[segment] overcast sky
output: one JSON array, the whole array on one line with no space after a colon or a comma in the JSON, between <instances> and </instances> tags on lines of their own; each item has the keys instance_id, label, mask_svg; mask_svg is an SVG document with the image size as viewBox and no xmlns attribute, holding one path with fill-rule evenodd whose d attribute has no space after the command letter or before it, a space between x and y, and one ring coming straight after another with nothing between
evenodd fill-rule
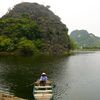
<instances>
[{"instance_id":1,"label":"overcast sky","mask_svg":"<svg viewBox=\"0 0 100 100\"><path fill-rule=\"evenodd\" d=\"M6 13L8 9L21 2L36 2L40 4L49 5L52 7L50 8L54 13L60 17L63 23L67 26L69 30L69 35L70 33L70 32L77 29L79 30L84 29L88 31L90 33L92 33L96 35L96 36L100 36L100 0L0 0L0 17Z\"/></svg>"}]
</instances>

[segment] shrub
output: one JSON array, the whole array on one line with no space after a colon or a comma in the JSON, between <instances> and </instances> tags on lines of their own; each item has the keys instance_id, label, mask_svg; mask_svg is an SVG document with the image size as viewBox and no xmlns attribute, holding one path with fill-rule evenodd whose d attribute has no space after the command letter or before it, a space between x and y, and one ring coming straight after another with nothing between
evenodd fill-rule
<instances>
[{"instance_id":1,"label":"shrub","mask_svg":"<svg viewBox=\"0 0 100 100\"><path fill-rule=\"evenodd\" d=\"M23 55L29 55L38 53L38 50L35 46L33 42L34 41L29 40L25 38L21 38L18 43L17 46L18 50L18 54L19 53Z\"/></svg>"},{"instance_id":2,"label":"shrub","mask_svg":"<svg viewBox=\"0 0 100 100\"><path fill-rule=\"evenodd\" d=\"M0 51L13 51L14 50L14 46L13 42L9 37L5 36L0 36Z\"/></svg>"}]
</instances>

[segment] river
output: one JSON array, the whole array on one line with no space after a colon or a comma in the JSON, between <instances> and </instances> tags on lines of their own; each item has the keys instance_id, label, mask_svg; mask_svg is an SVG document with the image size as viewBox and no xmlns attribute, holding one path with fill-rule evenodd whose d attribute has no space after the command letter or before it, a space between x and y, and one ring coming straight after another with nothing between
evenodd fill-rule
<instances>
[{"instance_id":1,"label":"river","mask_svg":"<svg viewBox=\"0 0 100 100\"><path fill-rule=\"evenodd\" d=\"M77 53L73 55L66 57L54 57L50 56L30 57L8 56L0 56L0 90L3 92L10 93L8 94L13 94L19 97L26 98L30 100L34 100L32 94L33 88L30 84L34 82L39 78L41 73L44 72L46 72L50 80L52 80L55 85L56 85L54 89L54 95L53 100L100 100L100 52L98 51L94 52L83 52Z\"/></svg>"}]
</instances>

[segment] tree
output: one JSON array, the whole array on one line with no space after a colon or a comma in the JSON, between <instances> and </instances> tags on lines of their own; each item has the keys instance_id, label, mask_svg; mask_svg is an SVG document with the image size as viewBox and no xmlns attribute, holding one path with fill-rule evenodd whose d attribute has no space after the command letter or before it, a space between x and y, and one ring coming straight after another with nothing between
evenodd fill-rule
<instances>
[{"instance_id":1,"label":"tree","mask_svg":"<svg viewBox=\"0 0 100 100\"><path fill-rule=\"evenodd\" d=\"M75 50L73 49L78 49L79 47L77 43L73 40L70 38L70 44L71 48L69 49Z\"/></svg>"},{"instance_id":2,"label":"tree","mask_svg":"<svg viewBox=\"0 0 100 100\"><path fill-rule=\"evenodd\" d=\"M13 51L14 50L14 46L13 42L9 37L5 36L0 36L0 51Z\"/></svg>"},{"instance_id":3,"label":"tree","mask_svg":"<svg viewBox=\"0 0 100 100\"><path fill-rule=\"evenodd\" d=\"M11 37L12 38L16 38L14 37L20 38L25 37L31 40L35 40L41 38L41 32L40 32L38 27L36 23L32 20L31 20L28 18L14 18L16 19L12 18L7 18L3 19L0 19L0 31L1 35L5 35Z\"/></svg>"},{"instance_id":4,"label":"tree","mask_svg":"<svg viewBox=\"0 0 100 100\"><path fill-rule=\"evenodd\" d=\"M36 54L38 51L38 49L37 49L32 41L25 38L21 38L18 44L17 43L18 52L23 55L27 55Z\"/></svg>"}]
</instances>

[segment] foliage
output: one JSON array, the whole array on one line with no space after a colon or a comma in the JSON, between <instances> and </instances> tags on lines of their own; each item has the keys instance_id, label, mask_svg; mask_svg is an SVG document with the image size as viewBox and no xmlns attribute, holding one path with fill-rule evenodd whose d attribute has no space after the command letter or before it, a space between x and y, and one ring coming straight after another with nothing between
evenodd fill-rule
<instances>
[{"instance_id":1,"label":"foliage","mask_svg":"<svg viewBox=\"0 0 100 100\"><path fill-rule=\"evenodd\" d=\"M5 36L11 40L12 41L8 42L10 46L8 46L4 49L1 50L4 51L2 50L9 51L7 50L17 51L24 54L32 54L37 53L39 52L43 54L44 53L48 52L48 54L61 54L65 52L70 50L71 45L68 34L68 28L62 23L60 18L51 11L50 12L49 6L46 7L42 5L40 5L36 3L25 3L27 2L16 5L15 6L13 9L9 10L7 14L3 16L0 20L0 36ZM10 48L11 46L11 49L8 49L8 47Z\"/></svg>"},{"instance_id":2,"label":"foliage","mask_svg":"<svg viewBox=\"0 0 100 100\"><path fill-rule=\"evenodd\" d=\"M41 36L39 35L41 35L39 31L38 27L35 22L30 20L30 19L23 18L17 19L19 18L13 19L15 18L7 18L5 19L1 19L0 22L0 30L1 34L0 32L1 35L5 35L10 37L13 38L17 37L18 38L25 37L31 40L39 38L41 38Z\"/></svg>"},{"instance_id":3,"label":"foliage","mask_svg":"<svg viewBox=\"0 0 100 100\"><path fill-rule=\"evenodd\" d=\"M38 51L33 42L32 41L25 38L21 38L18 43L17 45L18 51L19 53L25 55L29 55L37 53Z\"/></svg>"},{"instance_id":4,"label":"foliage","mask_svg":"<svg viewBox=\"0 0 100 100\"><path fill-rule=\"evenodd\" d=\"M9 37L5 36L0 36L0 51L13 51L14 50L14 46L13 42Z\"/></svg>"},{"instance_id":5,"label":"foliage","mask_svg":"<svg viewBox=\"0 0 100 100\"><path fill-rule=\"evenodd\" d=\"M78 49L79 47L77 43L76 44L76 40L75 42L74 40L70 38L70 40L71 50Z\"/></svg>"},{"instance_id":6,"label":"foliage","mask_svg":"<svg viewBox=\"0 0 100 100\"><path fill-rule=\"evenodd\" d=\"M85 30L76 30L72 32L71 32L70 36L73 41L81 48L79 49L85 49L85 48L89 49L90 47L90 49L95 48L95 49L100 48L100 37L98 37L91 33L89 33Z\"/></svg>"},{"instance_id":7,"label":"foliage","mask_svg":"<svg viewBox=\"0 0 100 100\"><path fill-rule=\"evenodd\" d=\"M6 18L4 19L0 19L0 51L13 51L18 49L18 53L19 51L21 55L22 52L22 54L26 54L31 53L29 54L35 53L39 50L36 50L34 43L31 41L35 40L34 41L41 38L40 34L41 36L41 34L38 28L38 27L35 22L30 20L31 19L22 18L18 19L20 18L13 19L15 18Z\"/></svg>"},{"instance_id":8,"label":"foliage","mask_svg":"<svg viewBox=\"0 0 100 100\"><path fill-rule=\"evenodd\" d=\"M43 40L37 39L38 40L34 41L35 46L39 49L41 49L42 48L44 43Z\"/></svg>"}]
</instances>

